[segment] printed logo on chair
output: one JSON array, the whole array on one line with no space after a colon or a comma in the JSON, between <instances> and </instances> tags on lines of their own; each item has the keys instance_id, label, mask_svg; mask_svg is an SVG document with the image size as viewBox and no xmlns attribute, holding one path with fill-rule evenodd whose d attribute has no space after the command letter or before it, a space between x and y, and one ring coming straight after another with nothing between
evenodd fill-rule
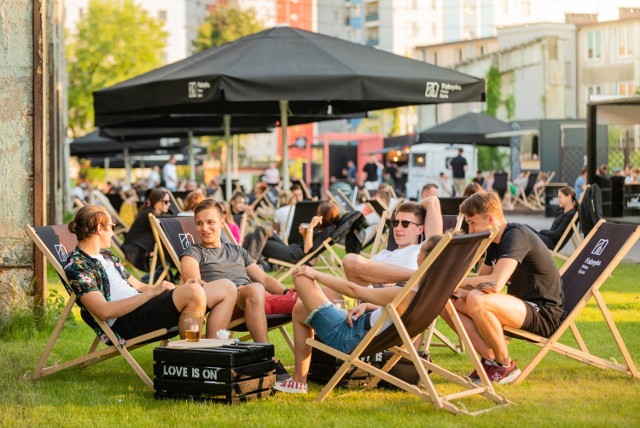
<instances>
[{"instance_id":1,"label":"printed logo on chair","mask_svg":"<svg viewBox=\"0 0 640 428\"><path fill-rule=\"evenodd\" d=\"M608 239L600 239L592 251L591 254L598 255L602 255L603 252L607 245L608 245L609 241Z\"/></svg>"},{"instance_id":2,"label":"printed logo on chair","mask_svg":"<svg viewBox=\"0 0 640 428\"><path fill-rule=\"evenodd\" d=\"M195 241L193 237L190 233L181 233L178 235L183 250L195 244Z\"/></svg>"},{"instance_id":3,"label":"printed logo on chair","mask_svg":"<svg viewBox=\"0 0 640 428\"><path fill-rule=\"evenodd\" d=\"M58 259L62 262L66 262L68 258L68 253L64 245L60 244L56 244L55 247L56 252Z\"/></svg>"}]
</instances>

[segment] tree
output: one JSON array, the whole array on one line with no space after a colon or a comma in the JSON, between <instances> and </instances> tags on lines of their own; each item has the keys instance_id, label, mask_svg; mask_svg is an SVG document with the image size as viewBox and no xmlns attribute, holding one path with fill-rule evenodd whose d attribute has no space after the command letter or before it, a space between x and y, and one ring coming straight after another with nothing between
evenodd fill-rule
<instances>
[{"instance_id":1,"label":"tree","mask_svg":"<svg viewBox=\"0 0 640 428\"><path fill-rule=\"evenodd\" d=\"M69 82L69 126L74 137L87 132L93 127L94 117L92 92L106 87L161 66L167 35L163 29L163 21L153 18L131 0L123 0L116 2L112 0L90 0L87 12L78 23L75 32L68 36L67 54Z\"/></svg>"},{"instance_id":2,"label":"tree","mask_svg":"<svg viewBox=\"0 0 640 428\"><path fill-rule=\"evenodd\" d=\"M263 30L264 26L261 22L257 20L255 10L251 8L245 10L234 7L222 5L218 5L215 9L206 16L205 21L198 29L196 38L192 43L195 51L199 52L209 48L222 45L233 41L250 34Z\"/></svg>"}]
</instances>

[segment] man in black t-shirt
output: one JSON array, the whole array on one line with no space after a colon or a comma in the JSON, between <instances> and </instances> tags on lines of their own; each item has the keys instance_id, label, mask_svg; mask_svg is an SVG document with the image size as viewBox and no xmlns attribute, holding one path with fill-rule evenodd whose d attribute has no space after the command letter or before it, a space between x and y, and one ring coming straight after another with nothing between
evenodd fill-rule
<instances>
[{"instance_id":1,"label":"man in black t-shirt","mask_svg":"<svg viewBox=\"0 0 640 428\"><path fill-rule=\"evenodd\" d=\"M460 211L465 217L471 233L497 228L498 232L488 249L484 264L480 269L478 276L466 278L464 284L456 293L458 298L454 304L477 352L481 355L484 368L491 380L504 384L513 382L521 374L514 361L510 358L503 332L503 326L519 328L548 338L558 327L563 317L564 308L561 278L550 252L539 238L526 226L515 223L507 223L503 213L499 197L493 192L481 192L471 196L461 204ZM470 377L474 382L480 379L475 370ZM507 285L507 295L500 292Z\"/></svg>"},{"instance_id":2,"label":"man in black t-shirt","mask_svg":"<svg viewBox=\"0 0 640 428\"><path fill-rule=\"evenodd\" d=\"M463 152L463 149L458 149L458 155L450 161L450 169L452 170L452 174L456 193L459 196L463 194L466 186L466 172L468 165L466 159L462 156Z\"/></svg>"},{"instance_id":3,"label":"man in black t-shirt","mask_svg":"<svg viewBox=\"0 0 640 428\"><path fill-rule=\"evenodd\" d=\"M382 174L383 166L377 159L374 155L369 155L368 162L364 165L363 170L366 175L364 182L364 187L368 190L376 190L379 184L378 169Z\"/></svg>"}]
</instances>

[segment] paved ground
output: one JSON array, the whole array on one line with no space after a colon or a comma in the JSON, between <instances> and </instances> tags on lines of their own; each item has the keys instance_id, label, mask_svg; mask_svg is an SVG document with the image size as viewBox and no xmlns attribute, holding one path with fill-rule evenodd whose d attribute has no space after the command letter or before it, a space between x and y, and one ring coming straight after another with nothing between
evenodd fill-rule
<instances>
[{"instance_id":1,"label":"paved ground","mask_svg":"<svg viewBox=\"0 0 640 428\"><path fill-rule=\"evenodd\" d=\"M506 212L507 219L511 222L517 222L531 226L537 230L549 228L554 218L545 217L543 212L529 214L517 213L513 213ZM627 262L631 262L640 264L640 239L624 259ZM563 254L570 255L574 248L572 242L568 242L562 251ZM611 221L628 223L627 219L613 219ZM635 220L635 218L630 220Z\"/></svg>"}]
</instances>

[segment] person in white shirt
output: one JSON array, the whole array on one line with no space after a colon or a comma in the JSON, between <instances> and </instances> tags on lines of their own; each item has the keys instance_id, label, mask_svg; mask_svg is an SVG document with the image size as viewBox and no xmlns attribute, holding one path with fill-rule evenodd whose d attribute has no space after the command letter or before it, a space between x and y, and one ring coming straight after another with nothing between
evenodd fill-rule
<instances>
[{"instance_id":1,"label":"person in white shirt","mask_svg":"<svg viewBox=\"0 0 640 428\"><path fill-rule=\"evenodd\" d=\"M160 172L160 168L158 165L154 165L147 179L148 188L153 189L160 186L161 181Z\"/></svg>"},{"instance_id":2,"label":"person in white shirt","mask_svg":"<svg viewBox=\"0 0 640 428\"><path fill-rule=\"evenodd\" d=\"M263 181L270 185L270 186L274 186L280 183L280 173L276 166L275 162L271 162L268 168L264 171L263 176Z\"/></svg>"},{"instance_id":3,"label":"person in white shirt","mask_svg":"<svg viewBox=\"0 0 640 428\"><path fill-rule=\"evenodd\" d=\"M178 180L176 162L176 158L173 154L163 168L163 180L167 189L173 192L177 190L178 184Z\"/></svg>"}]
</instances>

